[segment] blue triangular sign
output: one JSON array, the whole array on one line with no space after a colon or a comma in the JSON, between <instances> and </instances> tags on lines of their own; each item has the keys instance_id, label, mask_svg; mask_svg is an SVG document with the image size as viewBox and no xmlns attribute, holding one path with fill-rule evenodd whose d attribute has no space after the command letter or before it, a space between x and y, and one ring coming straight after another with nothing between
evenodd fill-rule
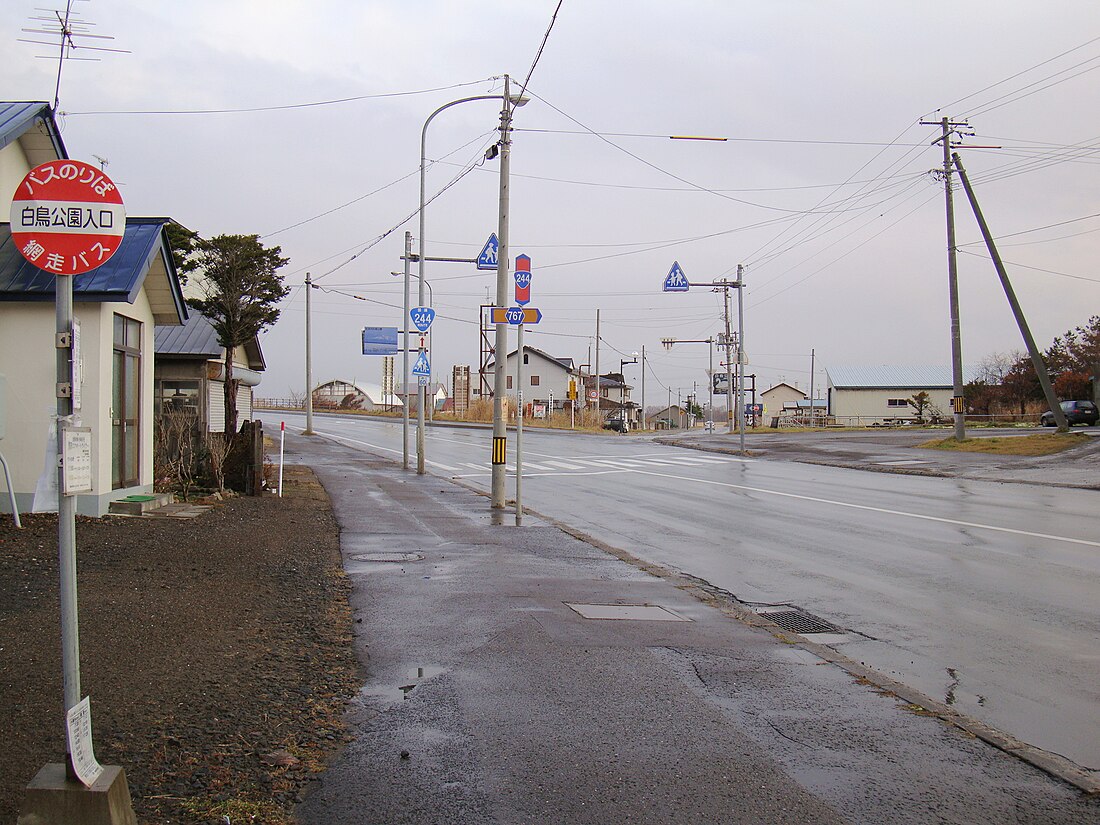
<instances>
[{"instance_id":1,"label":"blue triangular sign","mask_svg":"<svg viewBox=\"0 0 1100 825\"><path fill-rule=\"evenodd\" d=\"M498 266L499 242L496 234L492 233L489 237L478 257L476 265L478 270L497 270Z\"/></svg>"},{"instance_id":2,"label":"blue triangular sign","mask_svg":"<svg viewBox=\"0 0 1100 825\"><path fill-rule=\"evenodd\" d=\"M664 281L663 287L663 291L668 292L685 292L689 291L689 284L686 276L678 262L674 261L670 270Z\"/></svg>"},{"instance_id":3,"label":"blue triangular sign","mask_svg":"<svg viewBox=\"0 0 1100 825\"><path fill-rule=\"evenodd\" d=\"M421 352L418 357L411 370L413 375L430 375L430 367L426 352Z\"/></svg>"}]
</instances>

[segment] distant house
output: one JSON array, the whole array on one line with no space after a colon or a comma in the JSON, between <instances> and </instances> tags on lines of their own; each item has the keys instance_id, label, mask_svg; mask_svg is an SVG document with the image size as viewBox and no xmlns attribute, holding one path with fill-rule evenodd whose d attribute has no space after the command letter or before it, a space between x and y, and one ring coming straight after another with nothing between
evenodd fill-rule
<instances>
[{"instance_id":1,"label":"distant house","mask_svg":"<svg viewBox=\"0 0 1100 825\"><path fill-rule=\"evenodd\" d=\"M561 409L568 406L568 392L571 379L575 380L576 372L571 358L558 358L534 347L525 346L523 356L523 399L525 404L547 404L552 396L554 409ZM518 362L518 349L508 355L506 361L506 392L514 397L516 393L516 370ZM486 366L489 371L495 370L495 363L491 362Z\"/></svg>"},{"instance_id":2,"label":"distant house","mask_svg":"<svg viewBox=\"0 0 1100 825\"><path fill-rule=\"evenodd\" d=\"M764 406L764 415L779 415L789 402L798 402L807 399L807 393L786 382L781 382L760 393L760 401Z\"/></svg>"},{"instance_id":3,"label":"distant house","mask_svg":"<svg viewBox=\"0 0 1100 825\"><path fill-rule=\"evenodd\" d=\"M155 365L154 369L156 413L158 417L168 410L187 409L196 414L204 431L220 433L225 431L224 395L225 391L225 348L219 344L217 334L208 319L193 308L184 326L157 326L155 330ZM266 366L258 339L254 338L234 351L234 378L239 381L237 396L238 421L252 419L254 387L258 385Z\"/></svg>"},{"instance_id":4,"label":"distant house","mask_svg":"<svg viewBox=\"0 0 1100 825\"><path fill-rule=\"evenodd\" d=\"M443 411L449 399L446 385L440 382L436 382L425 386L426 400L426 411L433 409ZM409 383L397 390L402 403L407 403L411 411L417 411L419 402L419 384Z\"/></svg>"},{"instance_id":5,"label":"distant house","mask_svg":"<svg viewBox=\"0 0 1100 825\"><path fill-rule=\"evenodd\" d=\"M74 417L91 432L93 490L76 497L77 512L98 517L107 512L111 500L153 491L154 325L181 325L188 317L165 231L168 218L128 218L125 232L114 255L99 268L74 278L74 316L80 327L80 407ZM55 278L25 261L13 243L9 224L0 224L0 372L6 376L4 436L0 446L11 468L18 508L30 510L37 496L39 509L56 509L51 430L56 407ZM12 195L27 172L40 163L68 157L50 107L44 103L0 103L0 215L8 215ZM7 497L0 497L0 508L7 507Z\"/></svg>"},{"instance_id":6,"label":"distant house","mask_svg":"<svg viewBox=\"0 0 1100 825\"><path fill-rule=\"evenodd\" d=\"M637 428L639 415L638 405L629 398L633 387L625 382L624 376L620 373L606 373L599 376L599 408L604 419L609 421L614 420L623 421L631 429ZM589 375L585 377L585 386L590 392L595 384L594 377Z\"/></svg>"},{"instance_id":7,"label":"distant house","mask_svg":"<svg viewBox=\"0 0 1100 825\"><path fill-rule=\"evenodd\" d=\"M688 414L686 409L678 405L672 405L645 417L647 428L656 430L682 428L687 426Z\"/></svg>"},{"instance_id":8,"label":"distant house","mask_svg":"<svg viewBox=\"0 0 1100 825\"><path fill-rule=\"evenodd\" d=\"M834 367L826 369L828 388L828 415L842 423L872 424L914 420L917 414L908 400L921 391L928 393L931 406L928 411L931 415L951 416L953 389L952 372L950 366L918 366L912 367L881 366L877 367ZM964 384L974 379L974 371L964 369Z\"/></svg>"},{"instance_id":9,"label":"distant house","mask_svg":"<svg viewBox=\"0 0 1100 825\"><path fill-rule=\"evenodd\" d=\"M379 385L334 378L317 386L313 391L313 404L315 409L399 410L405 408L401 399L397 394L386 394Z\"/></svg>"}]
</instances>

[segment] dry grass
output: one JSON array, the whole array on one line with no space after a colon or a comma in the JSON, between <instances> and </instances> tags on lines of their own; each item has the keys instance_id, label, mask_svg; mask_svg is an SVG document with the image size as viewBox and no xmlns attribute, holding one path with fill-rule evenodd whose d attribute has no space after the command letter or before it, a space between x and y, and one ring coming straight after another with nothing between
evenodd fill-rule
<instances>
[{"instance_id":1,"label":"dry grass","mask_svg":"<svg viewBox=\"0 0 1100 825\"><path fill-rule=\"evenodd\" d=\"M953 451L1022 456L1029 457L1051 455L1081 445L1088 436L1081 434L1064 434L1052 433L1020 436L972 438L959 442L952 438L928 441L916 446L924 448Z\"/></svg>"}]
</instances>

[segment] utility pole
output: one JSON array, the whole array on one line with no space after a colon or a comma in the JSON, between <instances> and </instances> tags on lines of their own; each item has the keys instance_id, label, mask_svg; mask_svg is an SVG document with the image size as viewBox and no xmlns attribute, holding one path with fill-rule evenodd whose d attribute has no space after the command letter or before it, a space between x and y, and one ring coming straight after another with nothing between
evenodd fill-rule
<instances>
[{"instance_id":1,"label":"utility pole","mask_svg":"<svg viewBox=\"0 0 1100 825\"><path fill-rule=\"evenodd\" d=\"M646 424L645 399L645 370L646 364L645 347L643 343L641 351L641 411L642 429L644 432L647 428Z\"/></svg>"},{"instance_id":2,"label":"utility pole","mask_svg":"<svg viewBox=\"0 0 1100 825\"><path fill-rule=\"evenodd\" d=\"M965 416L959 302L958 290L957 259L952 192L952 174L950 136L957 128L970 126L965 120L957 122L944 117L938 122L921 121L921 125L940 125L943 133L933 144L942 142L947 236L950 324L951 330L954 438L961 443L965 438Z\"/></svg>"},{"instance_id":3,"label":"utility pole","mask_svg":"<svg viewBox=\"0 0 1100 825\"><path fill-rule=\"evenodd\" d=\"M303 435L313 435L313 407L312 384L311 339L311 295L312 287L311 274L307 272L305 278L305 316L306 320L305 327L305 374L306 386L305 390L306 410L306 425Z\"/></svg>"},{"instance_id":4,"label":"utility pole","mask_svg":"<svg viewBox=\"0 0 1100 825\"><path fill-rule=\"evenodd\" d=\"M811 364L810 387L810 402L811 428L815 426L816 416L816 412L814 403L815 381L815 351L812 347L811 352Z\"/></svg>"},{"instance_id":5,"label":"utility pole","mask_svg":"<svg viewBox=\"0 0 1100 825\"><path fill-rule=\"evenodd\" d=\"M733 366L732 347L733 341L731 327L729 291L727 287L724 291L724 317L725 333L724 344L726 352L727 395L727 433L732 435L734 431L733 378Z\"/></svg>"},{"instance_id":6,"label":"utility pole","mask_svg":"<svg viewBox=\"0 0 1100 825\"><path fill-rule=\"evenodd\" d=\"M498 229L498 252L496 294L496 306L505 308L508 304L509 235L509 207L510 139L512 108L510 89L510 76L504 75L504 91L500 125L500 153ZM505 505L506 435L506 424L503 413L503 405L506 388L507 324L497 324L495 333L494 394L494 408L492 454L491 507L495 509L503 509Z\"/></svg>"},{"instance_id":7,"label":"utility pole","mask_svg":"<svg viewBox=\"0 0 1100 825\"><path fill-rule=\"evenodd\" d=\"M595 373L595 381L596 399L595 403L596 409L597 424L601 423L600 408L601 393L600 384L600 310L596 309L596 316L595 355L594 367Z\"/></svg>"},{"instance_id":8,"label":"utility pole","mask_svg":"<svg viewBox=\"0 0 1100 825\"><path fill-rule=\"evenodd\" d=\"M1069 428L1067 420L1054 392L1046 366L1036 345L1013 289L992 236L985 221L959 156L956 152L953 159L969 201L1015 318L1026 345L1046 399L1056 423L1059 432L1067 432Z\"/></svg>"}]
</instances>

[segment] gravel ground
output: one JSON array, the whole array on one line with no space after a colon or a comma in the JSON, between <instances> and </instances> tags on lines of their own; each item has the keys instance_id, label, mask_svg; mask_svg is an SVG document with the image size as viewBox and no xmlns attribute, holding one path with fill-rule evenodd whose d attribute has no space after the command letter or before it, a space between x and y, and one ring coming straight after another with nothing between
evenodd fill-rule
<instances>
[{"instance_id":1,"label":"gravel ground","mask_svg":"<svg viewBox=\"0 0 1100 825\"><path fill-rule=\"evenodd\" d=\"M340 565L338 528L324 492L308 470L296 467L284 498L235 498L192 520L111 517L78 520L77 533L83 695L91 695L95 750L100 763L124 766L140 823L169 823L242 822L283 823L326 758L347 740L341 711L360 683L351 643L348 584ZM16 531L9 516L0 517L0 700L3 746L0 750L0 823L15 823L27 783L44 763L63 760L56 516L32 515Z\"/></svg>"}]
</instances>

